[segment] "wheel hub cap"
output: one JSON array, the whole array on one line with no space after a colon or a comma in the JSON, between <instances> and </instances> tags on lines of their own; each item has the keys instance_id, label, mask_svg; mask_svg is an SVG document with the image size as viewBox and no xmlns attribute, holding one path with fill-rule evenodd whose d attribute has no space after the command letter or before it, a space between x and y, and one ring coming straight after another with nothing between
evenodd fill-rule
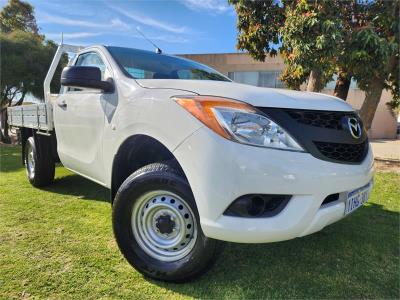
<instances>
[{"instance_id":1,"label":"wheel hub cap","mask_svg":"<svg viewBox=\"0 0 400 300\"><path fill-rule=\"evenodd\" d=\"M33 178L35 174L35 163L33 149L28 143L27 150L26 159L25 164L26 162L26 168L28 175L29 178Z\"/></svg>"},{"instance_id":2,"label":"wheel hub cap","mask_svg":"<svg viewBox=\"0 0 400 300\"><path fill-rule=\"evenodd\" d=\"M160 233L169 235L168 234L172 233L173 230L175 226L175 222L172 220L171 216L167 215L163 215L159 217L158 217L156 221L156 226Z\"/></svg>"},{"instance_id":3,"label":"wheel hub cap","mask_svg":"<svg viewBox=\"0 0 400 300\"><path fill-rule=\"evenodd\" d=\"M197 236L197 227L194 214L189 205L182 198L175 194L165 191L154 191L145 194L138 198L134 205L131 218L132 230L136 240L143 250L152 257L162 261L175 261L180 259L187 255L194 246Z\"/></svg>"}]
</instances>

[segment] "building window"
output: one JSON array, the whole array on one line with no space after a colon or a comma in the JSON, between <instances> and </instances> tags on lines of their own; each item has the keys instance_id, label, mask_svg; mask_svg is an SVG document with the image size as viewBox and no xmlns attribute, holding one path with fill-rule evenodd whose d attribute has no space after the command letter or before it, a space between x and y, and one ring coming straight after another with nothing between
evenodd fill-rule
<instances>
[{"instance_id":1,"label":"building window","mask_svg":"<svg viewBox=\"0 0 400 300\"><path fill-rule=\"evenodd\" d=\"M285 88L285 84L278 79L282 71L238 71L236 72L228 72L228 77L234 81L240 83L252 85L261 87L280 88Z\"/></svg>"},{"instance_id":2,"label":"building window","mask_svg":"<svg viewBox=\"0 0 400 300\"><path fill-rule=\"evenodd\" d=\"M326 84L325 89L329 90L333 90L335 88L336 84L337 76L338 78L337 74L334 74L332 80ZM358 89L357 82L353 77L351 80L351 81L349 89L351 90Z\"/></svg>"}]
</instances>

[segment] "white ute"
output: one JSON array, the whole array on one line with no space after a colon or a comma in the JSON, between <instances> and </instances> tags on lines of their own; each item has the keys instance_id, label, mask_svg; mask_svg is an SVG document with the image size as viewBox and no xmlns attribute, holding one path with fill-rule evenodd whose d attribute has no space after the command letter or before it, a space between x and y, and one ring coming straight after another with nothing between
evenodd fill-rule
<instances>
[{"instance_id":1,"label":"white ute","mask_svg":"<svg viewBox=\"0 0 400 300\"><path fill-rule=\"evenodd\" d=\"M373 181L373 157L364 128L358 115L347 103L337 98L320 94L254 87L235 83L211 68L186 59L129 48L97 46L82 48L60 44L45 81L45 103L9 108L9 123L21 131L23 160L29 180L34 186L45 186L53 182L55 163L60 162L68 169L110 189L114 233L121 252L133 267L149 277L161 280L179 282L190 280L204 272L211 266L220 251L221 241L248 243L264 243L286 240L311 234L348 215L367 201ZM62 89L58 95L50 95L50 82L61 56L65 51L76 54L61 74Z\"/></svg>"}]
</instances>

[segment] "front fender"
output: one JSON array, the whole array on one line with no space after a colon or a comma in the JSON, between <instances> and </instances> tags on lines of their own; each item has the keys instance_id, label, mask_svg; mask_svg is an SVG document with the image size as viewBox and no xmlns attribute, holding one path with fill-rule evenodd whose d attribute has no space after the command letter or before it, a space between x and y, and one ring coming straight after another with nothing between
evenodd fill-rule
<instances>
[{"instance_id":1,"label":"front fender","mask_svg":"<svg viewBox=\"0 0 400 300\"><path fill-rule=\"evenodd\" d=\"M202 127L202 123L196 119L170 98L181 91L167 90L150 90L143 89L141 93L136 95L126 101L121 101L110 123L105 125L103 148L105 170L109 170L106 181L106 186L111 187L112 178L111 173L114 157L123 143L130 137L136 135L146 135L155 139L165 146L171 153L189 136L198 129Z\"/></svg>"}]
</instances>

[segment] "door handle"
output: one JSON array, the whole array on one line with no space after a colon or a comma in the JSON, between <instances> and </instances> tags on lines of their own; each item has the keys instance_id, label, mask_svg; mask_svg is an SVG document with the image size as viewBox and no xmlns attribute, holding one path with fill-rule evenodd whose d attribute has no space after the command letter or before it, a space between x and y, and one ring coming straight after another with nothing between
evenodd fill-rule
<instances>
[{"instance_id":1,"label":"door handle","mask_svg":"<svg viewBox=\"0 0 400 300\"><path fill-rule=\"evenodd\" d=\"M59 100L57 101L57 105L62 108L66 108L67 106L67 104L65 100L63 99L64 100Z\"/></svg>"}]
</instances>

